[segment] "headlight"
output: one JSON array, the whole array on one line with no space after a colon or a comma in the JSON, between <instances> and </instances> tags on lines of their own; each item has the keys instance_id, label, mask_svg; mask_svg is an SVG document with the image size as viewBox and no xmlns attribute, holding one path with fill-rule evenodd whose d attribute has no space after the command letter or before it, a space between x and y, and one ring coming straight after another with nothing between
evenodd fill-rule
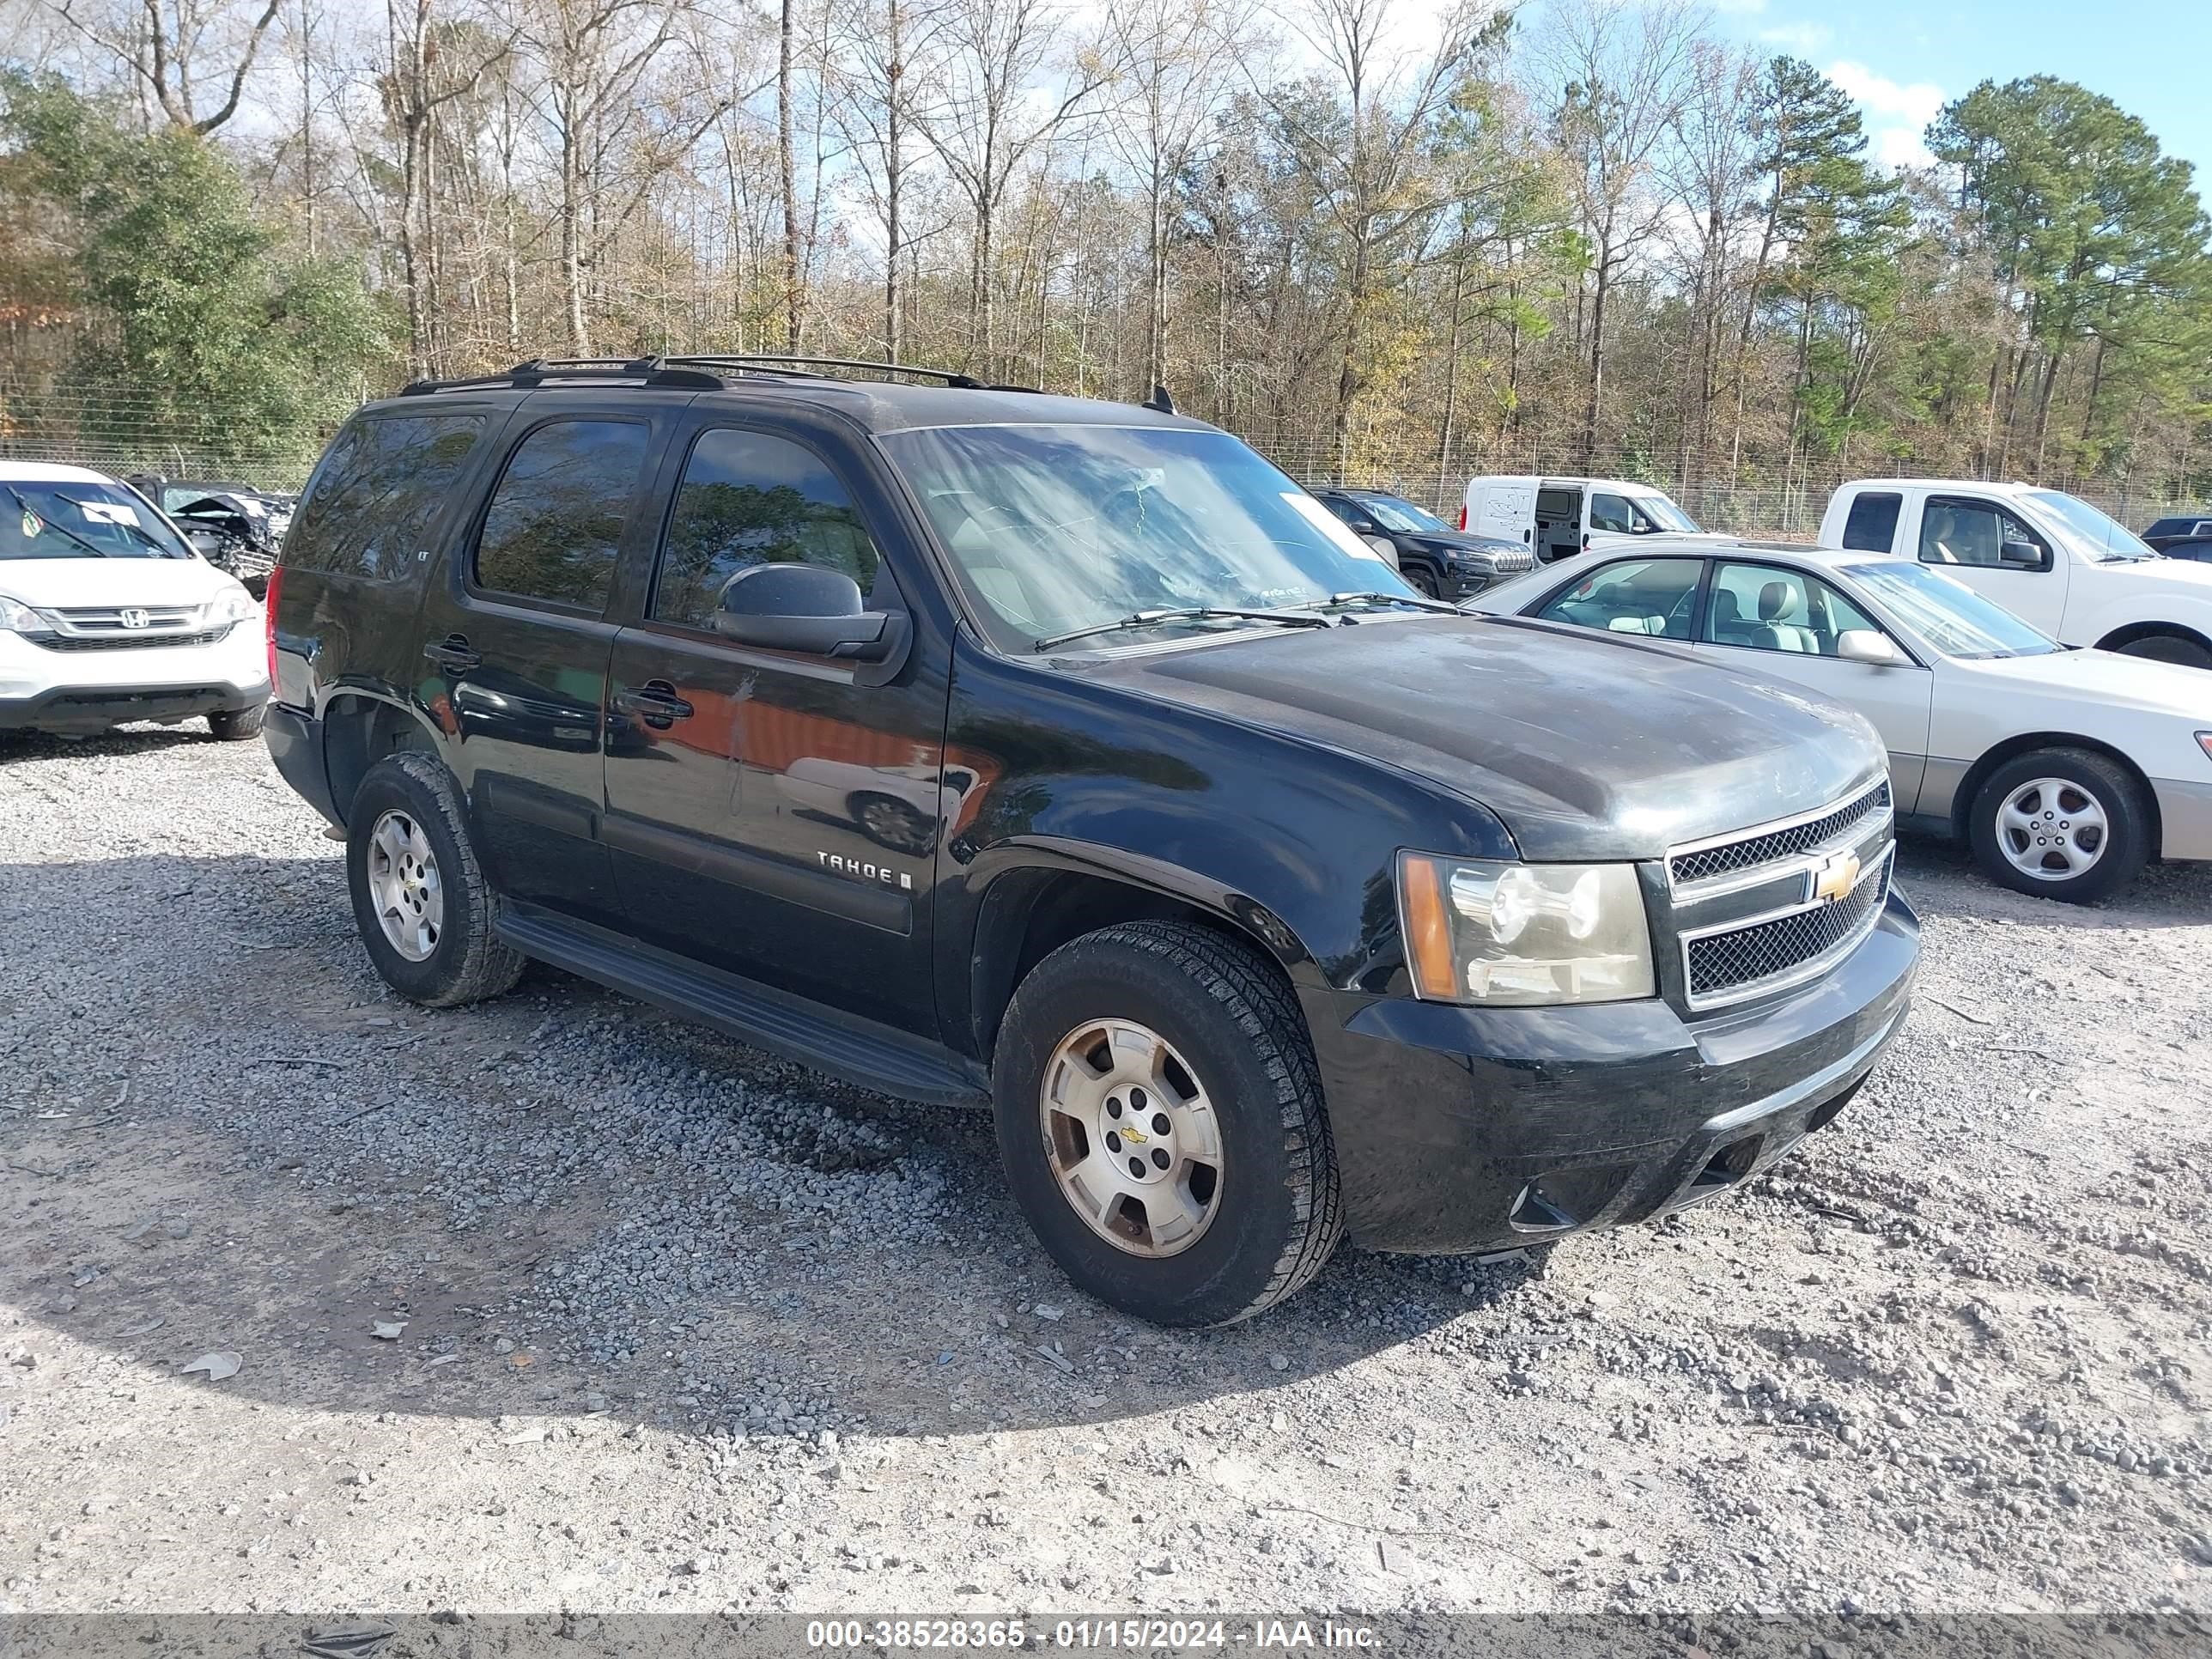
<instances>
[{"instance_id":1,"label":"headlight","mask_svg":"<svg viewBox=\"0 0 2212 1659\"><path fill-rule=\"evenodd\" d=\"M46 621L37 611L16 600L0 594L0 632L32 633L50 631Z\"/></svg>"},{"instance_id":2,"label":"headlight","mask_svg":"<svg viewBox=\"0 0 2212 1659\"><path fill-rule=\"evenodd\" d=\"M1534 1006L1646 998L1656 994L1650 937L1637 872L1629 865L1545 865L1450 859L1408 853L1401 854L1398 874L1401 915L1416 994L1425 1000L1493 1006Z\"/></svg>"},{"instance_id":3,"label":"headlight","mask_svg":"<svg viewBox=\"0 0 2212 1659\"><path fill-rule=\"evenodd\" d=\"M258 613L254 601L242 586L233 586L223 591L204 605L203 613L205 623L212 626L237 623L254 617Z\"/></svg>"}]
</instances>

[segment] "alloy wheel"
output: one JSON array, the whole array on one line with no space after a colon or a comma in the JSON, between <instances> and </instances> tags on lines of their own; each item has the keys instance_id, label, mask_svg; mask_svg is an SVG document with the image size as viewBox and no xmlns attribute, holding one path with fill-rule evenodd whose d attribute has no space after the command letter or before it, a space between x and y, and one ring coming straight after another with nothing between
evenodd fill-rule
<instances>
[{"instance_id":1,"label":"alloy wheel","mask_svg":"<svg viewBox=\"0 0 2212 1659\"><path fill-rule=\"evenodd\" d=\"M1081 1024L1060 1041L1043 1070L1039 1114L1048 1162L1064 1198L1094 1232L1128 1253L1153 1259L1176 1255L1196 1243L1218 1215L1222 1195L1223 1151L1217 1113L1196 1072L1162 1035L1135 1021L1105 1018Z\"/></svg>"},{"instance_id":2,"label":"alloy wheel","mask_svg":"<svg viewBox=\"0 0 2212 1659\"><path fill-rule=\"evenodd\" d=\"M2105 852L2111 830L2106 809L2097 797L2075 781L2058 778L2040 778L2025 782L2012 791L1997 809L1997 846L2014 868L2039 881L2055 882L2081 878L2097 864Z\"/></svg>"},{"instance_id":3,"label":"alloy wheel","mask_svg":"<svg viewBox=\"0 0 2212 1659\"><path fill-rule=\"evenodd\" d=\"M387 942L406 960L423 962L434 953L444 928L444 892L434 853L420 824L408 813L394 809L380 816L368 839L366 874L370 893Z\"/></svg>"}]
</instances>

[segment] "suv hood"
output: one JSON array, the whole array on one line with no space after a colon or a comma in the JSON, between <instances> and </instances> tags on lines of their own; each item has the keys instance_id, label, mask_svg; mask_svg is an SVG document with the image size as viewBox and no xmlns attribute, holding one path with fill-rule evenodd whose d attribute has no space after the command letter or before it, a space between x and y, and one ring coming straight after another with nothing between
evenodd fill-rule
<instances>
[{"instance_id":1,"label":"suv hood","mask_svg":"<svg viewBox=\"0 0 2212 1659\"><path fill-rule=\"evenodd\" d=\"M0 594L39 608L197 605L211 599L236 580L200 560L139 557L0 559Z\"/></svg>"},{"instance_id":2,"label":"suv hood","mask_svg":"<svg viewBox=\"0 0 2212 1659\"><path fill-rule=\"evenodd\" d=\"M1401 533L1397 538L1401 543L1409 543L1418 550L1442 555L1456 553L1469 554L1516 553L1528 551L1525 544L1515 541L1468 532L1424 532L1416 533Z\"/></svg>"},{"instance_id":3,"label":"suv hood","mask_svg":"<svg viewBox=\"0 0 2212 1659\"><path fill-rule=\"evenodd\" d=\"M1685 841L1727 833L1829 804L1881 775L1887 760L1871 727L1858 715L1804 692L1717 667L1672 646L1634 643L1544 623L1437 616L1299 631L1097 661L1090 676L1147 695L1366 757L1420 776L1494 811L1529 860L1650 860Z\"/></svg>"}]
</instances>

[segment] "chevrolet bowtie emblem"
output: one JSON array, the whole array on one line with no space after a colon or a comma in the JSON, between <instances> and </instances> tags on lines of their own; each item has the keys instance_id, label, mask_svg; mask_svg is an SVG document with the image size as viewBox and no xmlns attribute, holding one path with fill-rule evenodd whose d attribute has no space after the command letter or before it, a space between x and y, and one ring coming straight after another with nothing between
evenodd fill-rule
<instances>
[{"instance_id":1,"label":"chevrolet bowtie emblem","mask_svg":"<svg viewBox=\"0 0 2212 1659\"><path fill-rule=\"evenodd\" d=\"M1861 862L1855 853L1843 852L1831 856L1814 873L1813 896L1824 902L1836 902L1849 896L1854 890L1861 872Z\"/></svg>"},{"instance_id":2,"label":"chevrolet bowtie emblem","mask_svg":"<svg viewBox=\"0 0 2212 1659\"><path fill-rule=\"evenodd\" d=\"M1121 1131L1122 1138L1132 1145L1141 1145L1146 1143L1149 1138L1143 1132L1127 1125L1123 1125Z\"/></svg>"}]
</instances>

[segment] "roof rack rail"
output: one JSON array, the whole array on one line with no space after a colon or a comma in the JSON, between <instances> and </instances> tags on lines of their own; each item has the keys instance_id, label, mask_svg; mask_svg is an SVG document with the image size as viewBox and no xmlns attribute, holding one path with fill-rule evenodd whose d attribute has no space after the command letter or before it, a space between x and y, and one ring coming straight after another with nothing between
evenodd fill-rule
<instances>
[{"instance_id":1,"label":"roof rack rail","mask_svg":"<svg viewBox=\"0 0 2212 1659\"><path fill-rule=\"evenodd\" d=\"M939 380L954 389L1037 392L1038 387L987 383L964 373L928 367L879 361L767 354L691 355L672 356L665 360L672 364L735 367L753 373L781 367L796 368L836 368L915 376Z\"/></svg>"},{"instance_id":2,"label":"roof rack rail","mask_svg":"<svg viewBox=\"0 0 2212 1659\"><path fill-rule=\"evenodd\" d=\"M554 380L624 380L650 386L707 390L722 389L728 384L723 377L690 365L687 361L651 356L634 359L605 358L532 359L501 371L448 380L424 380L409 383L398 394L403 397L466 389L532 389Z\"/></svg>"}]
</instances>

